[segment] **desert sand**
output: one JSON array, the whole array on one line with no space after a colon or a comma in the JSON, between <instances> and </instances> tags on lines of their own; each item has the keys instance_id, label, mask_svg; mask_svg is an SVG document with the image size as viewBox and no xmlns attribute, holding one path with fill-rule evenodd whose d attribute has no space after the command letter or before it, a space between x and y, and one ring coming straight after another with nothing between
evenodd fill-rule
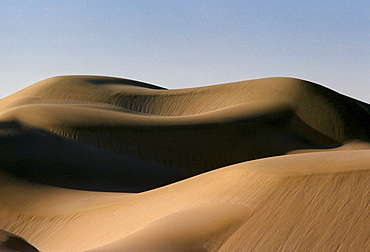
<instances>
[{"instance_id":1,"label":"desert sand","mask_svg":"<svg viewBox=\"0 0 370 252\"><path fill-rule=\"evenodd\" d=\"M343 95L317 84L294 78L268 78L194 88L170 90L154 85L126 79L97 76L60 76L41 81L0 100L0 251L7 251L173 251L370 251L370 111L370 105Z\"/></svg>"}]
</instances>

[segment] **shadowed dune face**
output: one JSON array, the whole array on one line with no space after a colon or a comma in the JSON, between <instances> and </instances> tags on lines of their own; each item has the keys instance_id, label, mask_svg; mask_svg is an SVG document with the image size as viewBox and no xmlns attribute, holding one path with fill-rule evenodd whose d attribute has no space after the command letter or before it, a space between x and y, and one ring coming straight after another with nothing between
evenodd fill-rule
<instances>
[{"instance_id":1,"label":"shadowed dune face","mask_svg":"<svg viewBox=\"0 0 370 252\"><path fill-rule=\"evenodd\" d=\"M369 223L370 106L313 83L291 78L268 78L189 89L169 90L153 85L125 79L95 76L62 76L41 81L0 100L0 228L25 238L42 251L274 251L321 251L325 249L343 251L366 251L370 249L369 233L365 231ZM10 237L2 246L12 250L10 243L19 239Z\"/></svg>"},{"instance_id":2,"label":"shadowed dune face","mask_svg":"<svg viewBox=\"0 0 370 252\"><path fill-rule=\"evenodd\" d=\"M24 239L20 237L10 233L3 230L0 230L0 251L5 252L38 252L38 250L28 243Z\"/></svg>"},{"instance_id":3,"label":"shadowed dune face","mask_svg":"<svg viewBox=\"0 0 370 252\"><path fill-rule=\"evenodd\" d=\"M18 177L40 183L69 188L89 190L117 191L134 192L143 191L168 184L185 178L184 174L165 167L108 151L60 136L44 130L23 126L17 123L12 123L6 122L0 125L0 153L1 165L3 170Z\"/></svg>"}]
</instances>

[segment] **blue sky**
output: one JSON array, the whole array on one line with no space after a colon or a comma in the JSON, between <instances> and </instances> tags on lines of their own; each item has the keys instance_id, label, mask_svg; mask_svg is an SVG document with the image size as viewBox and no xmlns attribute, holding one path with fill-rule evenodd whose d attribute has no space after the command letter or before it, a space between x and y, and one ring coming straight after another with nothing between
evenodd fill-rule
<instances>
[{"instance_id":1,"label":"blue sky","mask_svg":"<svg viewBox=\"0 0 370 252\"><path fill-rule=\"evenodd\" d=\"M323 85L347 95L370 103L370 2L366 0L347 0L315 1L281 0L269 1L265 0L241 1L231 0L217 1L205 0L191 1L164 0L162 1L150 0L115 1L111 0L93 1L78 0L70 1L42 1L2 0L0 6L0 98L8 95L40 80L57 75L76 74L86 74L116 76L138 80L169 88L180 88L200 86L274 76L288 76L309 80Z\"/></svg>"}]
</instances>

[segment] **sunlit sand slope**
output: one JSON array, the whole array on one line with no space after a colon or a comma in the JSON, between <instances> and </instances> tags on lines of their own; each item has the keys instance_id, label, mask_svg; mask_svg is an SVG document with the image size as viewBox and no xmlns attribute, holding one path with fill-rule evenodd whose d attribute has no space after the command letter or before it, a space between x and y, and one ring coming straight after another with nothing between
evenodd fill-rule
<instances>
[{"instance_id":1,"label":"sunlit sand slope","mask_svg":"<svg viewBox=\"0 0 370 252\"><path fill-rule=\"evenodd\" d=\"M96 76L64 76L44 80L0 100L0 228L4 234L20 236L41 251L370 251L370 232L366 229L370 224L370 106L313 83L291 78L270 78L187 89L171 90L131 80Z\"/></svg>"}]
</instances>

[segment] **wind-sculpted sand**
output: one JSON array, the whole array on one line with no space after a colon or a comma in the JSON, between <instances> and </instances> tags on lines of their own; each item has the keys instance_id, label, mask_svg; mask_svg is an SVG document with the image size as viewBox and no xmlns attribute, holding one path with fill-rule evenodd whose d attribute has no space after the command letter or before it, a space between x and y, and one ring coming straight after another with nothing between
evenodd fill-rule
<instances>
[{"instance_id":1,"label":"wind-sculpted sand","mask_svg":"<svg viewBox=\"0 0 370 252\"><path fill-rule=\"evenodd\" d=\"M302 80L289 78L269 78L195 88L171 90L131 80L96 76L62 76L41 81L0 100L0 230L0 250L17 251L14 242L25 251L112 251L370 251L370 105L339 94L322 86Z\"/></svg>"}]
</instances>

